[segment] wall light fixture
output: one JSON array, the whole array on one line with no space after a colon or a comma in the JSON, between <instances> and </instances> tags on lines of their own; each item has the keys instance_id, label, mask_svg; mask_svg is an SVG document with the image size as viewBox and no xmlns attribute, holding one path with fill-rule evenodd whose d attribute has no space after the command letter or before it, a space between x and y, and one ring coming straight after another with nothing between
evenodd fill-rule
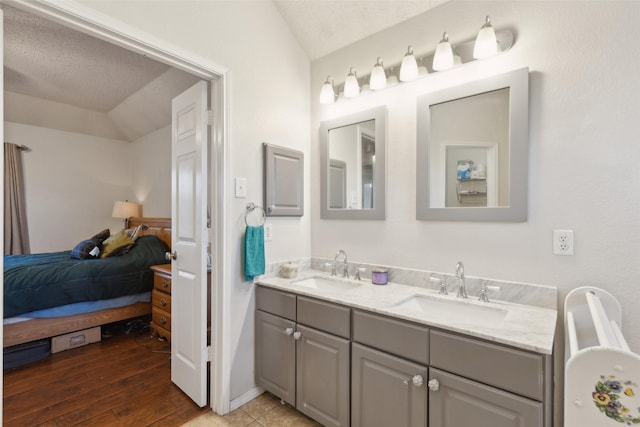
<instances>
[{"instance_id":1,"label":"wall light fixture","mask_svg":"<svg viewBox=\"0 0 640 427\"><path fill-rule=\"evenodd\" d=\"M486 16L484 24L478 33L475 39L454 44L450 42L448 33L444 32L441 40L433 53L417 54L420 64L419 68L413 48L410 44L406 53L399 63L392 64L385 68L379 56L370 74L358 77L354 67L351 68L342 86L342 92L339 85L335 85L333 79L329 76L322 86L320 97L320 104L333 104L341 95L345 98L354 98L360 96L362 86L366 92L367 87L375 92L396 84L410 82L419 78L424 78L431 71L439 72L451 69L481 59L488 58L499 53L508 51L514 43L514 34L508 30L495 30L491 24L490 17ZM399 74L393 71L399 68ZM427 70L427 66L431 66L431 70Z\"/></svg>"}]
</instances>

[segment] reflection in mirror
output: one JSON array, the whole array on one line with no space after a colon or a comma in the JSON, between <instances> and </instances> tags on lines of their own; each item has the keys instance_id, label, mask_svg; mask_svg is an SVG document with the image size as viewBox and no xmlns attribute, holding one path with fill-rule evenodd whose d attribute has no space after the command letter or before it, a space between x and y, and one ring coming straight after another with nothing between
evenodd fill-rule
<instances>
[{"instance_id":1,"label":"reflection in mirror","mask_svg":"<svg viewBox=\"0 0 640 427\"><path fill-rule=\"evenodd\" d=\"M384 185L385 161L384 157L385 107L380 107L350 116L323 122L320 135L322 160L322 173L321 218L358 219L384 219Z\"/></svg>"},{"instance_id":2,"label":"reflection in mirror","mask_svg":"<svg viewBox=\"0 0 640 427\"><path fill-rule=\"evenodd\" d=\"M357 123L329 130L329 156L330 160L329 191L330 208L373 209L373 163L375 159L375 120L370 120L365 122Z\"/></svg>"},{"instance_id":3,"label":"reflection in mirror","mask_svg":"<svg viewBox=\"0 0 640 427\"><path fill-rule=\"evenodd\" d=\"M498 90L444 102L430 107L431 121L429 178L432 185L430 196L430 206L434 207L509 206L509 87ZM461 117L465 118L462 126Z\"/></svg>"},{"instance_id":4,"label":"reflection in mirror","mask_svg":"<svg viewBox=\"0 0 640 427\"><path fill-rule=\"evenodd\" d=\"M526 221L526 192L528 121L528 69L522 69L422 96L418 101L417 213L417 219L481 221Z\"/></svg>"}]
</instances>

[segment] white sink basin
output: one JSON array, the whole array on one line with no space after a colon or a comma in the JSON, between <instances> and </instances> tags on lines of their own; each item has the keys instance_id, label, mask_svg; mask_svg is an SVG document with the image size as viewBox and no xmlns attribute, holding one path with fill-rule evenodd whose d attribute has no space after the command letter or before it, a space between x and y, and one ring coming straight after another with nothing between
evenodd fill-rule
<instances>
[{"instance_id":1,"label":"white sink basin","mask_svg":"<svg viewBox=\"0 0 640 427\"><path fill-rule=\"evenodd\" d=\"M297 286L303 287L305 288L323 291L345 291L363 286L362 284L355 281L347 280L343 280L326 277L312 277L292 282Z\"/></svg>"},{"instance_id":2,"label":"white sink basin","mask_svg":"<svg viewBox=\"0 0 640 427\"><path fill-rule=\"evenodd\" d=\"M495 322L504 320L508 313L507 309L502 308L469 301L457 300L450 300L442 298L435 298L425 295L413 295L387 308L399 313L414 314L418 314L422 317L455 322Z\"/></svg>"}]
</instances>

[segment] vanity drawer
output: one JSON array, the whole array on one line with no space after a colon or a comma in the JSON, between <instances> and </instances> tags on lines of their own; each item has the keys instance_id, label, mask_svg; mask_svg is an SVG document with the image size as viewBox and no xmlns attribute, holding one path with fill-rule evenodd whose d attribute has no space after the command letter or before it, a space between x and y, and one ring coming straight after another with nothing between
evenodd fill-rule
<instances>
[{"instance_id":1,"label":"vanity drawer","mask_svg":"<svg viewBox=\"0 0 640 427\"><path fill-rule=\"evenodd\" d=\"M353 341L411 360L428 365L429 353L429 329L424 327L366 312L354 310L353 315Z\"/></svg>"},{"instance_id":2,"label":"vanity drawer","mask_svg":"<svg viewBox=\"0 0 640 427\"><path fill-rule=\"evenodd\" d=\"M296 321L296 295L283 292L262 286L258 286L256 289L256 308L259 310L292 320Z\"/></svg>"},{"instance_id":3,"label":"vanity drawer","mask_svg":"<svg viewBox=\"0 0 640 427\"><path fill-rule=\"evenodd\" d=\"M543 356L530 353L453 334L432 330L430 338L431 349L430 358L430 366L438 368L528 397L538 400L543 400L544 388L544 360Z\"/></svg>"},{"instance_id":4,"label":"vanity drawer","mask_svg":"<svg viewBox=\"0 0 640 427\"><path fill-rule=\"evenodd\" d=\"M347 307L325 302L302 296L297 296L297 322L347 339L350 339L350 314L351 310Z\"/></svg>"}]
</instances>

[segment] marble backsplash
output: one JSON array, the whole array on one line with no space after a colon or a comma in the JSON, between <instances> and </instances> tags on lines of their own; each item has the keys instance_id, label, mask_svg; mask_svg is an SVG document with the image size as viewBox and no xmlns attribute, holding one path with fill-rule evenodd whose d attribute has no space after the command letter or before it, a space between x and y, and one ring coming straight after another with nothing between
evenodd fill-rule
<instances>
[{"instance_id":1,"label":"marble backsplash","mask_svg":"<svg viewBox=\"0 0 640 427\"><path fill-rule=\"evenodd\" d=\"M483 281L487 286L489 299L553 309L557 309L558 301L557 288L550 286L516 282L511 282L465 275L466 290L469 298L478 298ZM353 262L349 262L349 274L352 279L359 268L365 269L361 274L362 280L371 282L371 269L382 268L388 270L388 281L395 283L424 288L438 290L438 284L431 281L431 276L445 281L449 293L455 295L458 289L458 281L454 274L402 268ZM264 278L277 276L281 266L289 262L298 264L298 274L310 270L314 270L330 274L333 259L319 258L305 258L283 262L267 264ZM338 262L338 275L342 273L342 263Z\"/></svg>"}]
</instances>

